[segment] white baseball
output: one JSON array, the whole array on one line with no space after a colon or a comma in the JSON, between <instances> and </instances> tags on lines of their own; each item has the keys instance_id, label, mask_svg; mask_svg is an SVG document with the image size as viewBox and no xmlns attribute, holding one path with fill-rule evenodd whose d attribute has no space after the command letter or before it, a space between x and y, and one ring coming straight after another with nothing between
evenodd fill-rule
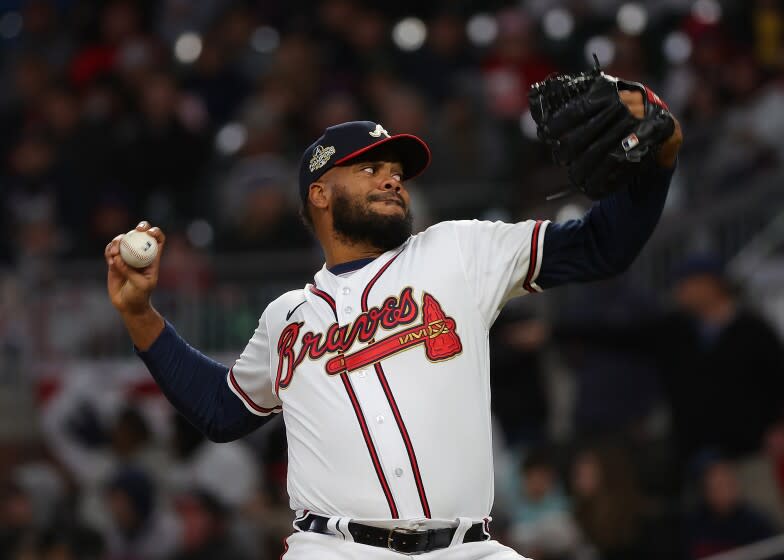
<instances>
[{"instance_id":1,"label":"white baseball","mask_svg":"<svg viewBox=\"0 0 784 560\"><path fill-rule=\"evenodd\" d=\"M125 234L122 239L120 245L120 255L125 263L134 268L143 268L150 265L154 260L158 251L158 243L152 236L145 232L139 231L134 229Z\"/></svg>"}]
</instances>

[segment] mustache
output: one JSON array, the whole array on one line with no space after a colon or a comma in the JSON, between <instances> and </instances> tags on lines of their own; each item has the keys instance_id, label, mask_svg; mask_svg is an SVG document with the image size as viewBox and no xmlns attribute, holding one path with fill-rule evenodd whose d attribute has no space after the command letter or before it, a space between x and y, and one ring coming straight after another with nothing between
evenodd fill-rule
<instances>
[{"instance_id":1,"label":"mustache","mask_svg":"<svg viewBox=\"0 0 784 560\"><path fill-rule=\"evenodd\" d=\"M403 209L407 208L405 201L401 195L397 193L391 193L389 194L385 194L371 195L367 198L370 202L381 201L393 201L399 204Z\"/></svg>"}]
</instances>

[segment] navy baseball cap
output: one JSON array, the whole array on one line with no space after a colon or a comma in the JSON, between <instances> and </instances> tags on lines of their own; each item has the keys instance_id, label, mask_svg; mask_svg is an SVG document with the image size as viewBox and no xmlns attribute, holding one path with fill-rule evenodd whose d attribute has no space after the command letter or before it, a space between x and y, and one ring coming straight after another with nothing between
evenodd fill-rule
<instances>
[{"instance_id":1,"label":"navy baseball cap","mask_svg":"<svg viewBox=\"0 0 784 560\"><path fill-rule=\"evenodd\" d=\"M431 155L428 146L422 139L410 134L391 135L379 124L369 121L352 121L332 126L327 128L322 136L306 149L300 162L299 181L301 201L305 204L311 184L316 181L331 168L348 163L382 146L397 155L403 168L404 179L410 179L422 173L430 163Z\"/></svg>"}]
</instances>

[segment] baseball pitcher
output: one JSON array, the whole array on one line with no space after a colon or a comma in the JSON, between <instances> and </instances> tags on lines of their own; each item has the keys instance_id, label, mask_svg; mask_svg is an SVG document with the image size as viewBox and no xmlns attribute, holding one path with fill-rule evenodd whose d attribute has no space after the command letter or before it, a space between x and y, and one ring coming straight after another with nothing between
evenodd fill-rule
<instances>
[{"instance_id":1,"label":"baseball pitcher","mask_svg":"<svg viewBox=\"0 0 784 560\"><path fill-rule=\"evenodd\" d=\"M126 325L137 352L171 403L212 440L222 442L240 438L282 412L288 440L288 490L295 519L283 559L398 559L417 554L424 560L520 559L520 555L492 539L489 523L493 492L488 332L503 305L511 298L573 282L585 282L618 274L628 267L651 234L661 214L681 140L680 128L662 101L645 86L611 77L598 70L581 74L555 76L533 87L529 97L540 136L552 149L556 162L567 167L574 188L597 200L582 219L561 223L533 220L519 222L447 221L412 236L407 181L425 171L432 157L424 140L408 134L390 134L383 125L363 120L329 127L303 154L298 174L303 218L323 248L327 262L304 287L282 295L266 307L245 349L230 369L189 346L150 304L166 236L144 221L136 228L155 237L161 248L153 264L141 270L128 267L119 256L120 235L105 248L109 295Z\"/></svg>"}]
</instances>

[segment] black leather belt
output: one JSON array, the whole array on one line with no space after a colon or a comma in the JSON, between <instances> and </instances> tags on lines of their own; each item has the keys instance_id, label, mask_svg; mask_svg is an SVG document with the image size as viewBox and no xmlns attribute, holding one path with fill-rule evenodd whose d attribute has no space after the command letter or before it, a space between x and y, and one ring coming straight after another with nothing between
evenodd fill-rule
<instances>
[{"instance_id":1,"label":"black leather belt","mask_svg":"<svg viewBox=\"0 0 784 560\"><path fill-rule=\"evenodd\" d=\"M348 530L356 543L385 548L402 554L413 555L448 547L457 529L453 528L448 528L424 530L415 530L399 528L389 529L371 526L354 522L348 522ZM298 520L293 523L299 530L332 535L336 534L328 529L327 524L329 518L309 513L302 519ZM489 540L490 536L483 528L483 523L475 523L468 529L462 542L473 542Z\"/></svg>"}]
</instances>

